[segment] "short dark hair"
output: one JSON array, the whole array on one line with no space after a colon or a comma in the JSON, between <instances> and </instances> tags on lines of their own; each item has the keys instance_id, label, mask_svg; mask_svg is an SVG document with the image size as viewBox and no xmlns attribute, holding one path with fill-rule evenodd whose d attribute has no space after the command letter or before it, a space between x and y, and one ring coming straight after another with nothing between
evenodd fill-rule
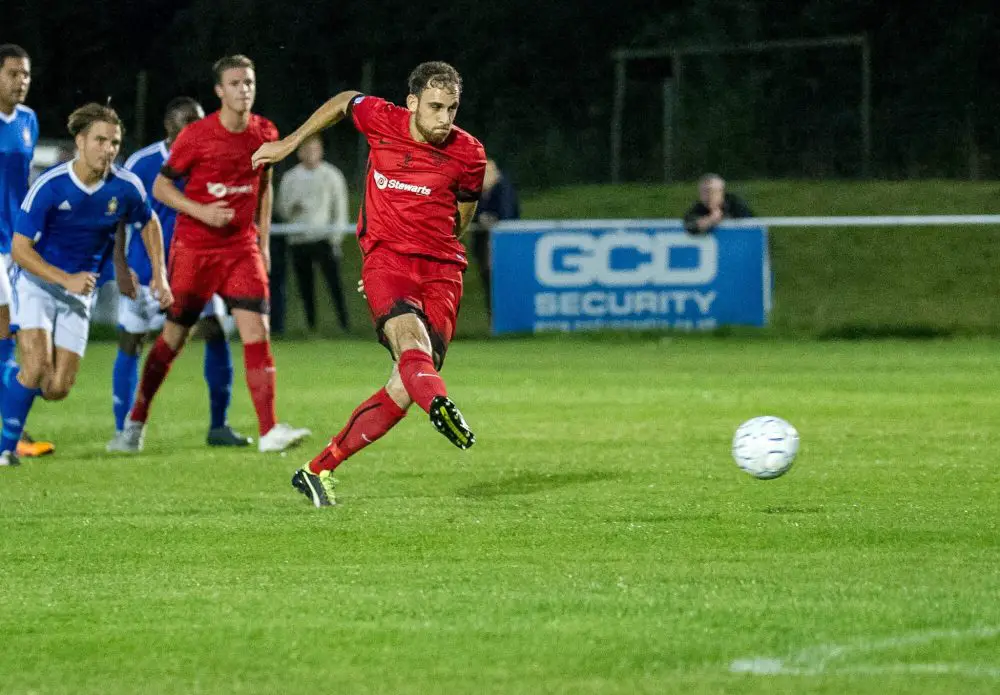
<instances>
[{"instance_id":1,"label":"short dark hair","mask_svg":"<svg viewBox=\"0 0 1000 695\"><path fill-rule=\"evenodd\" d=\"M324 145L323 139L320 133L313 133L302 141L299 147L305 146L305 145L314 141L318 142L321 146L325 146Z\"/></svg>"},{"instance_id":2,"label":"short dark hair","mask_svg":"<svg viewBox=\"0 0 1000 695\"><path fill-rule=\"evenodd\" d=\"M431 61L419 64L411 73L408 79L409 93L418 97L426 88L438 88L457 93L461 93L462 81L457 70L448 63L440 61Z\"/></svg>"},{"instance_id":3,"label":"short dark hair","mask_svg":"<svg viewBox=\"0 0 1000 695\"><path fill-rule=\"evenodd\" d=\"M183 112L196 112L202 108L200 103L194 98L185 96L180 96L172 99L166 104L164 119L171 119L175 114Z\"/></svg>"},{"instance_id":4,"label":"short dark hair","mask_svg":"<svg viewBox=\"0 0 1000 695\"><path fill-rule=\"evenodd\" d=\"M233 54L235 55L226 56L216 61L213 67L213 71L216 84L222 84L222 74L227 70L236 68L255 69L253 61L248 57L242 54Z\"/></svg>"},{"instance_id":5,"label":"short dark hair","mask_svg":"<svg viewBox=\"0 0 1000 695\"><path fill-rule=\"evenodd\" d=\"M124 127L120 118L114 109L108 106L104 106L97 103L88 103L72 112L69 117L67 127L70 134L75 138L78 134L87 132L92 124L96 122L103 122L120 127L124 135Z\"/></svg>"},{"instance_id":6,"label":"short dark hair","mask_svg":"<svg viewBox=\"0 0 1000 695\"><path fill-rule=\"evenodd\" d=\"M22 59L31 60L27 50L16 44L9 43L0 45L0 67L9 58Z\"/></svg>"}]
</instances>

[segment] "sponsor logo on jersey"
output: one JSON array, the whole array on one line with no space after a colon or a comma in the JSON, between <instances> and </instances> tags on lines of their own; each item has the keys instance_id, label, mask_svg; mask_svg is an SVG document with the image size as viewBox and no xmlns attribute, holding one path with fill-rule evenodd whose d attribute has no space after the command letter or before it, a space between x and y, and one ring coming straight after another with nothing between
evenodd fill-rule
<instances>
[{"instance_id":1,"label":"sponsor logo on jersey","mask_svg":"<svg viewBox=\"0 0 1000 695\"><path fill-rule=\"evenodd\" d=\"M72 209L71 205L68 200L64 200L59 204L58 209L61 211L69 211Z\"/></svg>"},{"instance_id":2,"label":"sponsor logo on jersey","mask_svg":"<svg viewBox=\"0 0 1000 695\"><path fill-rule=\"evenodd\" d=\"M389 179L378 171L373 169L373 174L376 186L380 190L393 189L412 193L424 196L430 196L432 191L429 187L405 183L396 179Z\"/></svg>"},{"instance_id":3,"label":"sponsor logo on jersey","mask_svg":"<svg viewBox=\"0 0 1000 695\"><path fill-rule=\"evenodd\" d=\"M226 184L210 182L206 186L208 193L214 197L220 199L224 198L228 195L250 194L253 193L253 186L249 184L237 186L227 186Z\"/></svg>"}]
</instances>

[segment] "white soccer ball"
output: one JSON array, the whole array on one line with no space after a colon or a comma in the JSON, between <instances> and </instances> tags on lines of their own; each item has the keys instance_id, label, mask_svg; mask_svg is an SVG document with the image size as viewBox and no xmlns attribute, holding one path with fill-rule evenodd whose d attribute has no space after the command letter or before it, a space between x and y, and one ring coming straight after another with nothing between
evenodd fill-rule
<instances>
[{"instance_id":1,"label":"white soccer ball","mask_svg":"<svg viewBox=\"0 0 1000 695\"><path fill-rule=\"evenodd\" d=\"M746 421L737 428L732 443L732 454L735 461L742 470L759 479L771 479L781 476L789 470L797 454L799 447L799 435L795 427L783 419L772 416L759 416Z\"/></svg>"}]
</instances>

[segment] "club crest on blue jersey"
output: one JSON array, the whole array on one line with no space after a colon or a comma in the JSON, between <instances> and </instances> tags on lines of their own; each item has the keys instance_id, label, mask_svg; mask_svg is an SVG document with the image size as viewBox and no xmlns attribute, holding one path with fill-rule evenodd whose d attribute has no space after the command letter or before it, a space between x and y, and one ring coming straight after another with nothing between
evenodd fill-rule
<instances>
[{"instance_id":1,"label":"club crest on blue jersey","mask_svg":"<svg viewBox=\"0 0 1000 695\"><path fill-rule=\"evenodd\" d=\"M26 126L22 131L22 137L25 147L31 148L33 144L32 135L30 128Z\"/></svg>"},{"instance_id":2,"label":"club crest on blue jersey","mask_svg":"<svg viewBox=\"0 0 1000 695\"><path fill-rule=\"evenodd\" d=\"M115 215L118 209L119 205L117 197L111 197L107 205L106 215L111 216Z\"/></svg>"}]
</instances>

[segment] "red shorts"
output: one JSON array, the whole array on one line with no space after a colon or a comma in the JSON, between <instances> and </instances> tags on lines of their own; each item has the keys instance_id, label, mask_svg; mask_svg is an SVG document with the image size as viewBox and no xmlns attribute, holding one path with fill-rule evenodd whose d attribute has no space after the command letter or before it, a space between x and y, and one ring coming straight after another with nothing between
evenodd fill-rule
<instances>
[{"instance_id":1,"label":"red shorts","mask_svg":"<svg viewBox=\"0 0 1000 695\"><path fill-rule=\"evenodd\" d=\"M427 326L431 341L435 365L440 368L449 344L454 335L463 289L463 266L426 257L399 254L384 247L377 247L365 256L362 267L362 278L370 311L380 342L391 350L383 331L385 321L408 312L420 317Z\"/></svg>"},{"instance_id":2,"label":"red shorts","mask_svg":"<svg viewBox=\"0 0 1000 695\"><path fill-rule=\"evenodd\" d=\"M269 310L269 287L267 273L259 249L255 246L235 250L213 251L187 248L176 242L171 247L168 268L169 281L175 300L167 313L171 320L185 326L193 326L213 294L219 294L231 309L241 309L266 314Z\"/></svg>"}]
</instances>

